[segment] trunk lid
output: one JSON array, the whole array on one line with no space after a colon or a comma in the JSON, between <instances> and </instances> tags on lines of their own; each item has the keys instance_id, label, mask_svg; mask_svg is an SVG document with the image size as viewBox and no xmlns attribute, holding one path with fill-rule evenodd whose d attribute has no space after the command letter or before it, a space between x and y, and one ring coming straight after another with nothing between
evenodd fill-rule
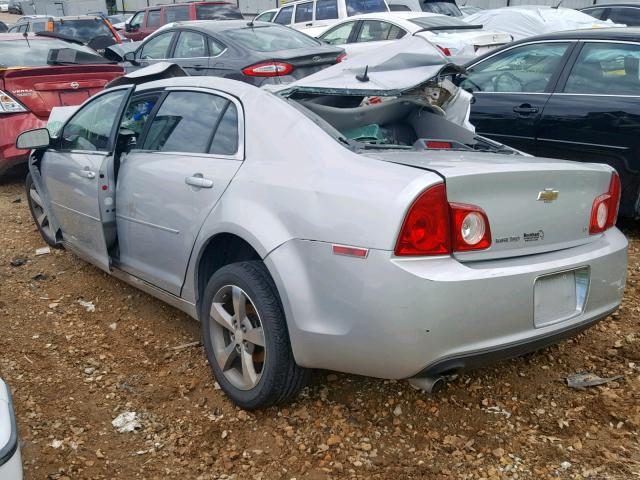
<instances>
[{"instance_id":1,"label":"trunk lid","mask_svg":"<svg viewBox=\"0 0 640 480\"><path fill-rule=\"evenodd\" d=\"M115 65L88 65L86 66L55 66L9 69L0 73L3 80L5 90L35 114L40 117L47 117L53 107L79 105L94 94L102 90L107 83L123 74L123 69Z\"/></svg>"},{"instance_id":2,"label":"trunk lid","mask_svg":"<svg viewBox=\"0 0 640 480\"><path fill-rule=\"evenodd\" d=\"M462 261L471 261L512 257L540 253L568 248L593 241L599 235L590 235L588 231L592 205L595 198L608 190L613 169L605 165L580 163L520 156L488 153L433 152L397 152L367 153L368 157L434 171L444 178L449 202L465 203L480 206L486 213L490 224L492 243L489 249L476 252L461 252L454 255ZM557 192L557 198L546 201L538 197L543 191Z\"/></svg>"},{"instance_id":3,"label":"trunk lid","mask_svg":"<svg viewBox=\"0 0 640 480\"><path fill-rule=\"evenodd\" d=\"M331 95L396 96L413 89L431 80L435 77L448 73L457 73L465 69L449 63L441 52L428 39L418 36L409 36L364 55L357 55L290 84L276 91L283 96L290 96L296 93L331 94Z\"/></svg>"}]
</instances>

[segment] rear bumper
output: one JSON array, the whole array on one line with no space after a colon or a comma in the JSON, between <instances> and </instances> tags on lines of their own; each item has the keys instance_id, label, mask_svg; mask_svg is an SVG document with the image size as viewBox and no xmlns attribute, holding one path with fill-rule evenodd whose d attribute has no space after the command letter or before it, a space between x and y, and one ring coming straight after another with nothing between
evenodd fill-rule
<instances>
[{"instance_id":1,"label":"rear bumper","mask_svg":"<svg viewBox=\"0 0 640 480\"><path fill-rule=\"evenodd\" d=\"M20 150L15 147L16 137L25 131L32 129L45 127L48 120L38 117L29 111L23 113L7 114L0 117L2 124L0 131L0 176L9 169L21 163L26 162L29 154L29 150Z\"/></svg>"},{"instance_id":2,"label":"rear bumper","mask_svg":"<svg viewBox=\"0 0 640 480\"><path fill-rule=\"evenodd\" d=\"M300 365L386 378L407 378L422 374L433 374L477 366L528 352L555 342L588 326L615 310L621 302L625 284L627 263L627 240L619 230L611 229L592 243L559 251L516 258L462 264L452 257L397 259L388 251L372 250L366 259L334 256L331 252L331 245L321 242L295 240L286 243L271 253L266 260L280 293L287 318L294 356ZM540 276L588 266L590 273L588 294L582 310L569 319L536 327L534 323L534 284Z\"/></svg>"}]
</instances>

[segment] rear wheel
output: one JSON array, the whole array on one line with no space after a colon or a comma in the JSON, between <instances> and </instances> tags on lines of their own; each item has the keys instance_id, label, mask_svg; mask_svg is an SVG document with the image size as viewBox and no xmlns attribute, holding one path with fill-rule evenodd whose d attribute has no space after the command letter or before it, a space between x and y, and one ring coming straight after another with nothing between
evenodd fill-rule
<instances>
[{"instance_id":1,"label":"rear wheel","mask_svg":"<svg viewBox=\"0 0 640 480\"><path fill-rule=\"evenodd\" d=\"M49 219L44 209L43 200L34 183L30 173L28 173L25 182L25 188L29 207L31 214L42 237L48 245L54 248L62 248L62 246L56 239L56 234L49 222Z\"/></svg>"},{"instance_id":2,"label":"rear wheel","mask_svg":"<svg viewBox=\"0 0 640 480\"><path fill-rule=\"evenodd\" d=\"M224 266L212 276L205 290L200 317L202 322L203 340L208 358L214 374L223 391L239 406L246 409L262 408L285 401L296 394L308 379L308 370L298 367L293 357L286 322L277 290L264 264L258 261L247 261Z\"/></svg>"}]
</instances>

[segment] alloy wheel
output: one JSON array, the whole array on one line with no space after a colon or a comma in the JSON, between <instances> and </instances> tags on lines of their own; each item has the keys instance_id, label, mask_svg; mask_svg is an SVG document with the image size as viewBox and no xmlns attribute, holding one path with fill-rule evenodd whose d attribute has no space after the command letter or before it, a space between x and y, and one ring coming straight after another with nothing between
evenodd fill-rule
<instances>
[{"instance_id":1,"label":"alloy wheel","mask_svg":"<svg viewBox=\"0 0 640 480\"><path fill-rule=\"evenodd\" d=\"M225 285L216 292L213 299L209 317L211 341L216 360L227 380L240 390L250 390L258 384L262 375L266 357L265 338L261 320L254 303L246 292L238 286L232 285Z\"/></svg>"},{"instance_id":2,"label":"alloy wheel","mask_svg":"<svg viewBox=\"0 0 640 480\"><path fill-rule=\"evenodd\" d=\"M43 201L38 192L34 183L32 183L29 189L29 199L32 209L34 218L43 233L53 241L55 240L55 234L43 206Z\"/></svg>"}]
</instances>

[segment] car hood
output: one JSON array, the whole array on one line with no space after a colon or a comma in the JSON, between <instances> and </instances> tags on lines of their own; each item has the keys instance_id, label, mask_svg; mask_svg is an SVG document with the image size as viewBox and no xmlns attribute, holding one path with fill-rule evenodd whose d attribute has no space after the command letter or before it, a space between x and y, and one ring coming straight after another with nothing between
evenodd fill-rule
<instances>
[{"instance_id":1,"label":"car hood","mask_svg":"<svg viewBox=\"0 0 640 480\"><path fill-rule=\"evenodd\" d=\"M385 45L373 51L351 57L342 62L282 87L273 85L270 89L284 96L289 96L295 93L305 93L340 95L361 95L396 96L413 89L439 76L463 72L464 68L448 62L445 56L428 40L419 36L411 36Z\"/></svg>"}]
</instances>

